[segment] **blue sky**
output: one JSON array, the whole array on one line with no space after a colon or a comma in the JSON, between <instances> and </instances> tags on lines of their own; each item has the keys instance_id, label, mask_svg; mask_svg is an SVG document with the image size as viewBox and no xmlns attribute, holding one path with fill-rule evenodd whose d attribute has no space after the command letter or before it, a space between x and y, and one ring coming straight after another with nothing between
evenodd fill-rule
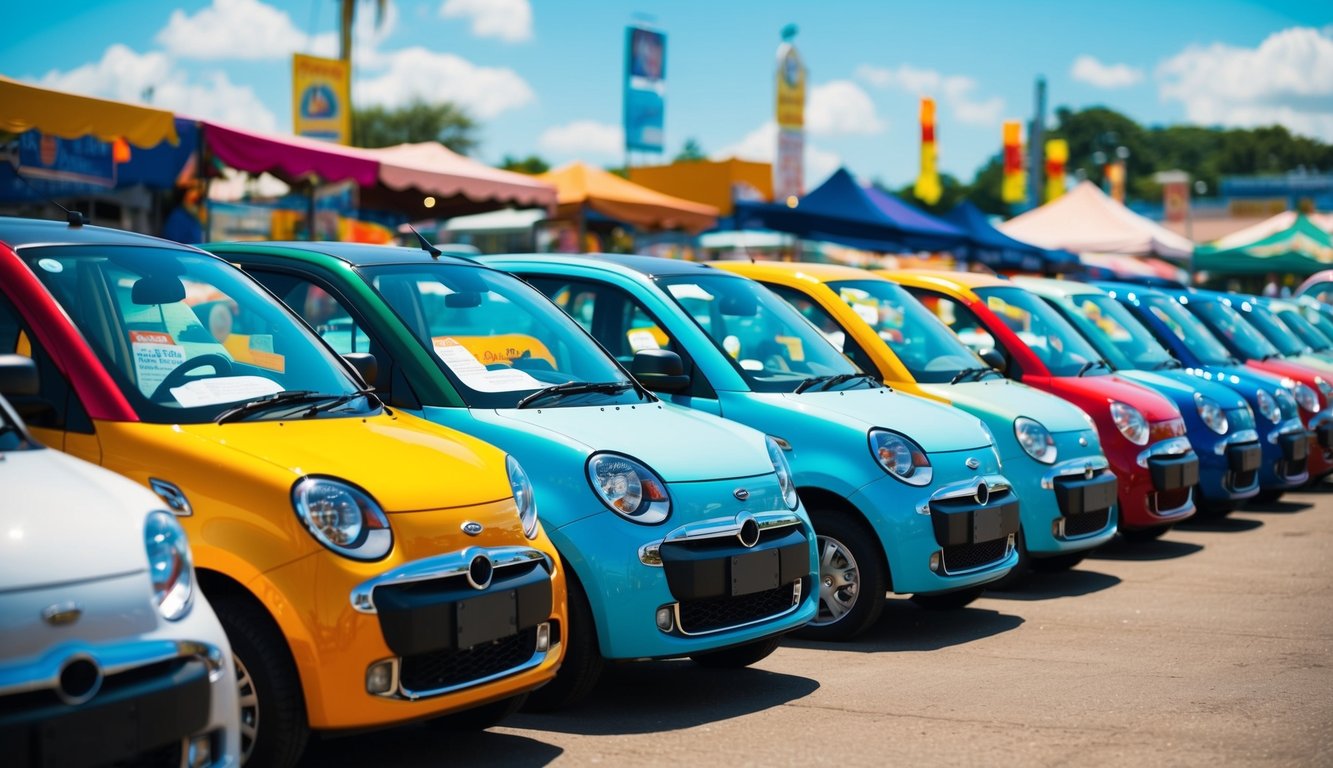
<instances>
[{"instance_id":1,"label":"blue sky","mask_svg":"<svg viewBox=\"0 0 1333 768\"><path fill-rule=\"evenodd\" d=\"M1107 105L1148 124L1286 125L1294 131L1333 142L1333 4L1326 2L1242 2L1230 0L940 2L771 0L767 1L445 0L391 2L384 26L374 30L374 0L361 0L354 92L357 103L401 104L414 96L454 99L482 121L480 158L494 163L506 154L538 154L556 163L576 157L600 164L619 163L624 26L647 19L667 34L667 159L692 137L710 154L764 158L772 153L773 67L781 27L798 24L797 45L809 70L807 185L812 186L840 163L860 176L899 185L914 177L917 159L916 104L922 92L937 97L940 168L966 179L999 147L1001 120L1029 117L1035 76L1047 77L1050 107ZM16 3L6 10L8 36L0 57L0 74L65 90L136 101L151 87L153 103L183 112L277 132L290 132L290 54L295 51L333 54L337 0L123 0L64 4Z\"/></svg>"}]
</instances>

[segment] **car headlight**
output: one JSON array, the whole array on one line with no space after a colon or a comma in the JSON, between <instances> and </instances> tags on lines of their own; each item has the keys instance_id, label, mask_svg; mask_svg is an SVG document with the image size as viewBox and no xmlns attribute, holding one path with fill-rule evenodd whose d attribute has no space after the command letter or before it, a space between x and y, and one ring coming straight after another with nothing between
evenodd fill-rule
<instances>
[{"instance_id":1,"label":"car headlight","mask_svg":"<svg viewBox=\"0 0 1333 768\"><path fill-rule=\"evenodd\" d=\"M1298 407L1295 399L1288 389L1283 388L1276 390L1275 395L1281 413L1291 418L1298 416ZM1294 382L1288 379L1283 382L1289 386L1293 386Z\"/></svg>"},{"instance_id":2,"label":"car headlight","mask_svg":"<svg viewBox=\"0 0 1333 768\"><path fill-rule=\"evenodd\" d=\"M1138 409L1128 404L1112 400L1110 404L1110 413L1117 428L1124 437L1135 445L1146 445L1149 439L1149 427L1146 419Z\"/></svg>"},{"instance_id":3,"label":"car headlight","mask_svg":"<svg viewBox=\"0 0 1333 768\"><path fill-rule=\"evenodd\" d=\"M630 521L643 524L657 524L666 520L670 513L670 499L664 482L647 467L634 460L622 455L610 453L598 453L589 458L587 472L592 487L602 501L613 511Z\"/></svg>"},{"instance_id":4,"label":"car headlight","mask_svg":"<svg viewBox=\"0 0 1333 768\"><path fill-rule=\"evenodd\" d=\"M1057 457L1057 449L1052 435L1041 423L1026 417L1018 417L1014 422L1014 432L1018 442L1025 452L1036 461L1046 464L1054 463Z\"/></svg>"},{"instance_id":5,"label":"car headlight","mask_svg":"<svg viewBox=\"0 0 1333 768\"><path fill-rule=\"evenodd\" d=\"M769 457L777 477L784 501L790 509L796 509L799 504L799 500L792 475L789 463L782 449L774 438L766 436L765 440Z\"/></svg>"},{"instance_id":6,"label":"car headlight","mask_svg":"<svg viewBox=\"0 0 1333 768\"><path fill-rule=\"evenodd\" d=\"M392 534L387 517L376 502L365 492L343 481L320 477L306 477L293 487L293 503L298 517L316 540L336 553L354 560L369 561L381 559L392 549Z\"/></svg>"},{"instance_id":7,"label":"car headlight","mask_svg":"<svg viewBox=\"0 0 1333 768\"><path fill-rule=\"evenodd\" d=\"M538 533L538 515L532 486L527 475L518 462L512 456L506 455L506 467L514 499L525 536L529 539L535 539Z\"/></svg>"},{"instance_id":8,"label":"car headlight","mask_svg":"<svg viewBox=\"0 0 1333 768\"><path fill-rule=\"evenodd\" d=\"M1228 419L1220 404L1210 398L1196 393L1195 396L1196 408L1201 419L1206 426L1217 434L1226 434L1229 428Z\"/></svg>"},{"instance_id":9,"label":"car headlight","mask_svg":"<svg viewBox=\"0 0 1333 768\"><path fill-rule=\"evenodd\" d=\"M1316 376L1314 380L1319 392L1324 398L1325 401L1333 402L1333 385L1323 379L1322 377Z\"/></svg>"},{"instance_id":10,"label":"car headlight","mask_svg":"<svg viewBox=\"0 0 1333 768\"><path fill-rule=\"evenodd\" d=\"M882 429L873 429L868 433L869 443L872 454L881 466L894 478L913 486L924 486L931 482L933 471L927 455L919 445L902 435Z\"/></svg>"},{"instance_id":11,"label":"car headlight","mask_svg":"<svg viewBox=\"0 0 1333 768\"><path fill-rule=\"evenodd\" d=\"M1319 400L1314 390L1302 382L1294 382L1292 388L1292 393L1298 405L1303 409L1312 413L1319 411Z\"/></svg>"},{"instance_id":12,"label":"car headlight","mask_svg":"<svg viewBox=\"0 0 1333 768\"><path fill-rule=\"evenodd\" d=\"M1276 400L1265 390L1259 388L1256 393L1256 404L1258 407L1260 415L1269 420L1271 423L1276 424L1281 421L1281 412Z\"/></svg>"},{"instance_id":13,"label":"car headlight","mask_svg":"<svg viewBox=\"0 0 1333 768\"><path fill-rule=\"evenodd\" d=\"M189 612L193 600L194 576L191 552L184 531L174 516L166 512L155 511L148 514L145 522L144 539L149 566L149 573L154 592L154 601L161 616L170 621L179 620Z\"/></svg>"}]
</instances>

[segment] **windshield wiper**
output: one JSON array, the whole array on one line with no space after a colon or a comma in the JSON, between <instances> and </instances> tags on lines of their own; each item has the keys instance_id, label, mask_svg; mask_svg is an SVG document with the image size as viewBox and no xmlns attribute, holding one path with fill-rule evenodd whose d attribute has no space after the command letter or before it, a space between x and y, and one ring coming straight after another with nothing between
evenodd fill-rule
<instances>
[{"instance_id":1,"label":"windshield wiper","mask_svg":"<svg viewBox=\"0 0 1333 768\"><path fill-rule=\"evenodd\" d=\"M302 413L302 418L311 418L322 412L327 412L364 396L373 407L382 406L382 402L372 390L367 389L332 397L326 402L317 403Z\"/></svg>"},{"instance_id":2,"label":"windshield wiper","mask_svg":"<svg viewBox=\"0 0 1333 768\"><path fill-rule=\"evenodd\" d=\"M972 367L959 370L950 380L949 384L955 384L965 380L970 380L974 378L979 378L986 373L994 370L993 368L985 367Z\"/></svg>"},{"instance_id":3,"label":"windshield wiper","mask_svg":"<svg viewBox=\"0 0 1333 768\"><path fill-rule=\"evenodd\" d=\"M1081 377L1089 371L1097 367L1105 367L1108 371L1111 370L1110 365L1103 360L1097 359L1099 360L1091 360L1084 363L1075 375L1077 377Z\"/></svg>"},{"instance_id":4,"label":"windshield wiper","mask_svg":"<svg viewBox=\"0 0 1333 768\"><path fill-rule=\"evenodd\" d=\"M337 395L323 394L310 390L287 390L252 400L222 411L213 418L215 423L221 424L236 420L247 415L274 407L315 400L320 400L338 397Z\"/></svg>"},{"instance_id":5,"label":"windshield wiper","mask_svg":"<svg viewBox=\"0 0 1333 768\"><path fill-rule=\"evenodd\" d=\"M1261 359L1260 357L1261 362L1270 360L1275 359L1280 359L1283 357L1281 353L1276 352L1265 354Z\"/></svg>"},{"instance_id":6,"label":"windshield wiper","mask_svg":"<svg viewBox=\"0 0 1333 768\"><path fill-rule=\"evenodd\" d=\"M1155 365L1152 370L1177 369L1184 367L1181 362L1173 358L1168 358Z\"/></svg>"},{"instance_id":7,"label":"windshield wiper","mask_svg":"<svg viewBox=\"0 0 1333 768\"><path fill-rule=\"evenodd\" d=\"M571 381L546 387L522 398L516 403L516 408L522 409L531 404L549 397L588 393L616 394L632 388L637 388L635 382L631 381L607 382L575 382Z\"/></svg>"},{"instance_id":8,"label":"windshield wiper","mask_svg":"<svg viewBox=\"0 0 1333 768\"><path fill-rule=\"evenodd\" d=\"M877 386L881 383L871 375L864 373L844 373L840 374L812 377L804 380L794 389L793 394L799 394L818 386L821 391L825 391L839 384L858 379L869 380Z\"/></svg>"}]
</instances>

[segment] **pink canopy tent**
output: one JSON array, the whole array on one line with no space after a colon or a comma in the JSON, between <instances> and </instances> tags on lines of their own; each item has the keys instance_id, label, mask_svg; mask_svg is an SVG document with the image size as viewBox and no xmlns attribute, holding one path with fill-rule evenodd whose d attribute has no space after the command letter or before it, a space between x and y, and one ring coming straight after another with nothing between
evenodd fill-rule
<instances>
[{"instance_id":1,"label":"pink canopy tent","mask_svg":"<svg viewBox=\"0 0 1333 768\"><path fill-rule=\"evenodd\" d=\"M1006 235L1051 249L1064 249L1078 253L1089 252L1137 255L1154 255L1171 259L1188 259L1195 245L1189 240L1132 211L1108 196L1093 183L1085 180L1064 196L1018 216L998 227Z\"/></svg>"},{"instance_id":2,"label":"pink canopy tent","mask_svg":"<svg viewBox=\"0 0 1333 768\"><path fill-rule=\"evenodd\" d=\"M556 187L530 176L498 169L456 153L435 141L363 150L379 161L379 187L363 192L363 202L369 205L440 217L480 212L508 206L554 209L557 197ZM424 204L427 197L434 199L429 208Z\"/></svg>"},{"instance_id":3,"label":"pink canopy tent","mask_svg":"<svg viewBox=\"0 0 1333 768\"><path fill-rule=\"evenodd\" d=\"M351 180L360 187L374 186L378 180L379 160L365 150L289 135L283 136L267 134L236 128L200 119L199 124L209 151L226 165L239 170L256 174L266 172L292 185L313 174L326 183Z\"/></svg>"}]
</instances>

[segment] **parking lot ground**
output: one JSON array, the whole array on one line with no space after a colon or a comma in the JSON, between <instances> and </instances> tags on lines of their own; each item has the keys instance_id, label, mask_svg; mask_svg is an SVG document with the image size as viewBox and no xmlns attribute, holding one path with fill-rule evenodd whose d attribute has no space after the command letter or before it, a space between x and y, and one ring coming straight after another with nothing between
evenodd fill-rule
<instances>
[{"instance_id":1,"label":"parking lot ground","mask_svg":"<svg viewBox=\"0 0 1333 768\"><path fill-rule=\"evenodd\" d=\"M1333 484L1215 521L1182 525L1154 543L1114 542L1066 574L1036 575L1022 591L991 592L964 610L933 612L893 599L876 626L855 643L829 644L791 640L755 668L737 671L706 670L686 661L627 663L610 670L588 704L567 713L519 715L486 733L446 734L428 723L369 734L312 741L306 765L743 765L1148 766L1333 766Z\"/></svg>"}]
</instances>

